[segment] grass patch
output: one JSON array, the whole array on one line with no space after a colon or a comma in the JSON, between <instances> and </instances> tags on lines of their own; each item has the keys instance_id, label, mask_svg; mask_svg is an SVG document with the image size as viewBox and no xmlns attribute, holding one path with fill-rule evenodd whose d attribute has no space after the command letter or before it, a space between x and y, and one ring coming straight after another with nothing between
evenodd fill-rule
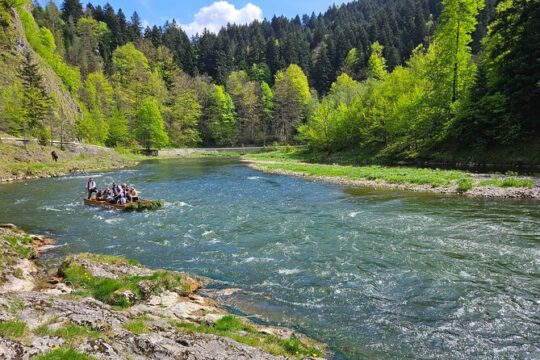
<instances>
[{"instance_id":1,"label":"grass patch","mask_svg":"<svg viewBox=\"0 0 540 360\"><path fill-rule=\"evenodd\" d=\"M264 351L277 356L285 356L295 358L302 358L307 356L320 357L323 355L322 351L312 346L305 344L300 339L282 339L276 336L263 334L259 333L254 327L241 321L240 319L233 315L227 315L222 318L212 325L198 324L183 322L172 322L178 332L187 333L200 333L211 334L231 338L241 343L259 348Z\"/></svg>"},{"instance_id":2,"label":"grass patch","mask_svg":"<svg viewBox=\"0 0 540 360\"><path fill-rule=\"evenodd\" d=\"M121 256L108 255L88 253L80 253L75 256L75 259L79 259L86 260L93 262L97 262L102 264L117 265L126 265L124 266L132 265L136 266L141 264L137 260L123 257Z\"/></svg>"},{"instance_id":3,"label":"grass patch","mask_svg":"<svg viewBox=\"0 0 540 360\"><path fill-rule=\"evenodd\" d=\"M96 339L101 337L101 333L87 326L82 326L73 324L69 324L54 331L54 335L62 338L68 342L72 342L79 338L91 338Z\"/></svg>"},{"instance_id":4,"label":"grass patch","mask_svg":"<svg viewBox=\"0 0 540 360\"><path fill-rule=\"evenodd\" d=\"M440 187L451 186L461 179L471 177L467 173L460 171L455 171L432 169L422 169L402 167L365 166L361 167L351 166L331 165L288 162L288 163L283 162L276 164L260 164L263 168L271 171L284 170L316 177L340 177L353 180L363 180L380 181L393 184L427 185L433 187Z\"/></svg>"},{"instance_id":5,"label":"grass patch","mask_svg":"<svg viewBox=\"0 0 540 360\"><path fill-rule=\"evenodd\" d=\"M182 296L186 296L191 293L191 289L188 283L184 282L183 278L181 275L165 271L157 271L150 275L144 276L128 276L117 278L118 279L94 277L87 272L84 267L76 262L71 262L67 261L62 264L60 270L67 283L80 288L91 296L103 302L123 308L130 307L138 301L142 300L154 294L158 294L166 290L175 292ZM128 294L131 296L124 296Z\"/></svg>"},{"instance_id":6,"label":"grass patch","mask_svg":"<svg viewBox=\"0 0 540 360\"><path fill-rule=\"evenodd\" d=\"M0 336L13 339L18 339L24 336L26 329L26 323L19 321L4 321L0 323Z\"/></svg>"},{"instance_id":7,"label":"grass patch","mask_svg":"<svg viewBox=\"0 0 540 360\"><path fill-rule=\"evenodd\" d=\"M134 321L123 324L123 328L135 334L141 334L146 333L150 330L149 329L145 322L141 321Z\"/></svg>"},{"instance_id":8,"label":"grass patch","mask_svg":"<svg viewBox=\"0 0 540 360\"><path fill-rule=\"evenodd\" d=\"M315 177L339 177L351 180L365 180L395 184L400 184L420 186L428 186L435 188L456 186L458 192L464 192L475 187L492 186L505 188L512 187L532 188L535 181L514 176L500 177L492 177L475 183L470 173L458 170L447 170L424 168L374 165L370 166L334 165L311 163L314 155L301 150L292 150L290 151L275 151L247 155L243 158L260 163L256 165L264 171L274 172L285 171Z\"/></svg>"},{"instance_id":9,"label":"grass patch","mask_svg":"<svg viewBox=\"0 0 540 360\"><path fill-rule=\"evenodd\" d=\"M97 339L102 337L101 333L87 326L82 326L70 323L55 330L51 329L48 325L44 325L40 326L33 331L34 334L38 336L55 336L60 337L70 344L76 343L80 340L89 338L93 339Z\"/></svg>"},{"instance_id":10,"label":"grass patch","mask_svg":"<svg viewBox=\"0 0 540 360\"><path fill-rule=\"evenodd\" d=\"M534 185L534 181L530 179L518 178L514 176L513 176L503 178L501 177L493 177L489 179L484 179L479 181L478 186L482 187L483 186L488 186L506 188L510 187L525 188L532 188Z\"/></svg>"},{"instance_id":11,"label":"grass patch","mask_svg":"<svg viewBox=\"0 0 540 360\"><path fill-rule=\"evenodd\" d=\"M77 351L71 347L63 347L40 355L39 355L33 359L38 360L93 360L96 358Z\"/></svg>"},{"instance_id":12,"label":"grass patch","mask_svg":"<svg viewBox=\"0 0 540 360\"><path fill-rule=\"evenodd\" d=\"M459 179L457 183L457 191L460 192L464 192L472 189L473 187L472 179L468 178L461 178L463 179Z\"/></svg>"},{"instance_id":13,"label":"grass patch","mask_svg":"<svg viewBox=\"0 0 540 360\"><path fill-rule=\"evenodd\" d=\"M30 259L36 256L36 252L32 244L32 238L27 235L11 235L3 237L7 243L11 251L26 259Z\"/></svg>"}]
</instances>

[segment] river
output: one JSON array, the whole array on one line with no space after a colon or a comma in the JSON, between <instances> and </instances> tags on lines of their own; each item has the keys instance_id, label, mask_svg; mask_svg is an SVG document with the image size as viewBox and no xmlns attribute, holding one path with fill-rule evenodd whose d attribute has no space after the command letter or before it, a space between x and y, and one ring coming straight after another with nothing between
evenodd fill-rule
<instances>
[{"instance_id":1,"label":"river","mask_svg":"<svg viewBox=\"0 0 540 360\"><path fill-rule=\"evenodd\" d=\"M31 232L51 234L61 246L47 254L47 258L58 258L69 253L85 251L128 256L150 266L185 271L215 279L212 289L235 288L239 290L220 297L231 308L256 320L291 326L330 345L337 359L378 358L454 358L540 358L540 204L534 201L486 200L454 196L349 188L291 177L264 174L250 169L235 160L211 159L148 160L134 169L95 174L98 187L116 181L134 183L145 197L166 199L165 208L154 212L126 213L83 206L81 198L75 198L84 188L86 176L72 176L0 185L0 222L12 222Z\"/></svg>"}]
</instances>

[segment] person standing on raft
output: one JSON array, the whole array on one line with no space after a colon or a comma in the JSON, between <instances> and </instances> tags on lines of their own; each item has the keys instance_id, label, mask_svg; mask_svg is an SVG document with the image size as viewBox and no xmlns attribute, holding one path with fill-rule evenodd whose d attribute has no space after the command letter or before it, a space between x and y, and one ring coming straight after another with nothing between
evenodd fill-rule
<instances>
[{"instance_id":1,"label":"person standing on raft","mask_svg":"<svg viewBox=\"0 0 540 360\"><path fill-rule=\"evenodd\" d=\"M86 185L86 189L88 192L88 200L90 200L92 195L92 194L97 192L97 189L96 184L92 177L89 177L88 181Z\"/></svg>"}]
</instances>

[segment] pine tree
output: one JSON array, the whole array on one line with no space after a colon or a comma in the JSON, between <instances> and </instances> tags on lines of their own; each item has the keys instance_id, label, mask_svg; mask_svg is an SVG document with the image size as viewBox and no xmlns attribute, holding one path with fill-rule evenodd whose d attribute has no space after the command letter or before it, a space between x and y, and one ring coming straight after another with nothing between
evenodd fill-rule
<instances>
[{"instance_id":1,"label":"pine tree","mask_svg":"<svg viewBox=\"0 0 540 360\"><path fill-rule=\"evenodd\" d=\"M33 61L31 52L27 52L18 71L18 76L21 80L24 92L22 104L23 108L23 118L22 131L25 138L30 134L37 136L42 144L47 142L51 135L48 131L45 126L51 111L52 101L43 83L43 78L39 71L38 65Z\"/></svg>"},{"instance_id":2,"label":"pine tree","mask_svg":"<svg viewBox=\"0 0 540 360\"><path fill-rule=\"evenodd\" d=\"M334 78L333 73L332 67L328 57L328 53L325 45L323 44L321 47L313 68L311 76L312 81L315 88L319 94L325 94L329 88Z\"/></svg>"},{"instance_id":3,"label":"pine tree","mask_svg":"<svg viewBox=\"0 0 540 360\"><path fill-rule=\"evenodd\" d=\"M132 14L130 22L128 26L129 41L134 42L140 39L142 34L142 23L140 18L137 12L136 11Z\"/></svg>"},{"instance_id":4,"label":"pine tree","mask_svg":"<svg viewBox=\"0 0 540 360\"><path fill-rule=\"evenodd\" d=\"M64 0L64 1L61 7L62 13L62 17L65 22L71 20L75 23L84 15L83 8L80 0Z\"/></svg>"}]
</instances>

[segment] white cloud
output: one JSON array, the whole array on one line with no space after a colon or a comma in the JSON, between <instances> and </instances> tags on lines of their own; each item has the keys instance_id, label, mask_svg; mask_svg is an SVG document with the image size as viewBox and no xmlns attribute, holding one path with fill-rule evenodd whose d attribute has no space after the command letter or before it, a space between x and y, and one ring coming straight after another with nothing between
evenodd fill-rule
<instances>
[{"instance_id":1,"label":"white cloud","mask_svg":"<svg viewBox=\"0 0 540 360\"><path fill-rule=\"evenodd\" d=\"M226 1L216 1L212 5L201 8L194 18L192 22L188 24L181 24L181 26L189 36L202 33L204 29L214 33L218 32L220 28L230 23L241 24L245 24L250 23L256 20L262 20L262 12L261 8L251 3L249 3L242 8L237 9L234 5Z\"/></svg>"}]
</instances>

